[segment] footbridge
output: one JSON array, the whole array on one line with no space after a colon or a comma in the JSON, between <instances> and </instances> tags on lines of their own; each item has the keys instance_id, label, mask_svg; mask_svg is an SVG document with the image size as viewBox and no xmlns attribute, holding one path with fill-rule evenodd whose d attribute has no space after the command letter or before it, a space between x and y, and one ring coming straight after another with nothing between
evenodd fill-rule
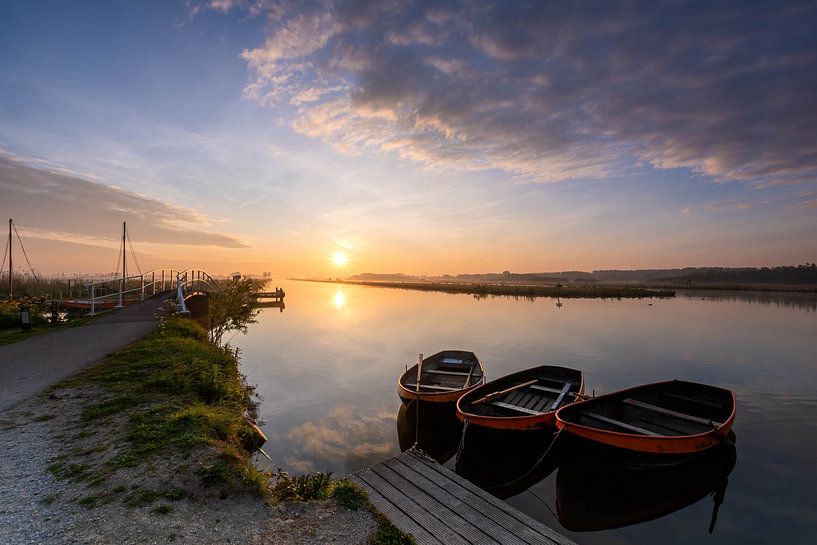
<instances>
[{"instance_id":1,"label":"footbridge","mask_svg":"<svg viewBox=\"0 0 817 545\"><path fill-rule=\"evenodd\" d=\"M121 308L129 303L140 301L165 292L175 293L177 309L179 313L188 314L186 301L192 297L206 294L212 291L222 289L218 282L204 270L196 269L179 270L170 268L160 268L135 275L91 282L84 285L90 295L88 301L76 302L89 309L89 315L95 315L98 311L114 308Z\"/></svg>"}]
</instances>

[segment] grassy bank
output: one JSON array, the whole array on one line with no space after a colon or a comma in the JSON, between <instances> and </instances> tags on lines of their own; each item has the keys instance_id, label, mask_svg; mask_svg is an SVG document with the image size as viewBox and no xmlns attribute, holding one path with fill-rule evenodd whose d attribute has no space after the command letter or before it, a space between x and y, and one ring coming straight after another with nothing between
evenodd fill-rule
<instances>
[{"instance_id":1,"label":"grassy bank","mask_svg":"<svg viewBox=\"0 0 817 545\"><path fill-rule=\"evenodd\" d=\"M251 397L239 371L236 355L232 350L209 342L205 331L192 321L175 317L164 320L156 331L147 337L108 357L102 364L87 370L59 385L58 389L96 385L105 393L102 398L87 404L83 409L81 419L89 424L126 420L125 446L101 467L94 468L102 479L119 468L134 467L158 457L170 455L185 457L196 447L205 447L216 454L209 462L195 469L205 483L220 483L247 488L262 494L267 493L266 477L250 463L250 450L255 439L254 431L244 417L254 409Z\"/></svg>"},{"instance_id":2,"label":"grassy bank","mask_svg":"<svg viewBox=\"0 0 817 545\"><path fill-rule=\"evenodd\" d=\"M485 296L505 296L521 298L551 297L572 298L668 298L675 296L675 290L655 289L625 286L549 286L479 283L400 282L359 281L341 280L306 280L308 281L370 286L376 287L463 294L471 294L478 297Z\"/></svg>"},{"instance_id":3,"label":"grassy bank","mask_svg":"<svg viewBox=\"0 0 817 545\"><path fill-rule=\"evenodd\" d=\"M331 473L293 476L281 471L271 473L258 470L250 459L259 439L246 418L254 414L255 405L240 369L236 351L212 342L203 327L188 319L173 317L164 319L155 332L108 357L104 362L67 380L52 389L52 398L75 397L83 400L75 427L61 438L67 445L67 453L53 458L48 469L57 480L74 482L85 491L71 500L91 510L117 501L129 509L144 509L152 516L165 516L173 511L181 500L209 497L219 501L231 495L256 495L269 503L332 499L347 509L371 508L378 526L370 541L372 545L409 545L414 540L393 527L390 522L371 507L364 491L349 481L332 479ZM153 474L149 484L141 475Z\"/></svg>"}]
</instances>

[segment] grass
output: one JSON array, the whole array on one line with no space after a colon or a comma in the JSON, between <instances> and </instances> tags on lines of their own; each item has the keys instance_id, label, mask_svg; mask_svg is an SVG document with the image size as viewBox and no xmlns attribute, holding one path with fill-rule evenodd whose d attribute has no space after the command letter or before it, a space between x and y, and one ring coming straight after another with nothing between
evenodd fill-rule
<instances>
[{"instance_id":1,"label":"grass","mask_svg":"<svg viewBox=\"0 0 817 545\"><path fill-rule=\"evenodd\" d=\"M165 320L153 334L108 357L103 364L89 369L61 383L58 389L93 384L104 387L111 395L84 407L80 420L85 423L124 423L126 446L109 462L105 471L112 472L121 467L136 467L154 457L172 453L185 455L198 445L214 448L218 454L214 463L201 470L200 474L206 484L221 484L242 485L261 494L267 494L265 476L251 465L248 447L254 440L254 432L243 417L253 407L249 392L239 371L236 354L229 348L218 346L208 341L206 332L193 321L173 317Z\"/></svg>"},{"instance_id":2,"label":"grass","mask_svg":"<svg viewBox=\"0 0 817 545\"><path fill-rule=\"evenodd\" d=\"M45 323L35 323L32 329L24 331L19 328L19 317L15 317L14 325L4 322L4 327L0 327L0 346L14 343L25 340L32 337L57 331L64 329L78 326L89 322L93 318L84 316L70 318L69 321L55 324Z\"/></svg>"}]
</instances>

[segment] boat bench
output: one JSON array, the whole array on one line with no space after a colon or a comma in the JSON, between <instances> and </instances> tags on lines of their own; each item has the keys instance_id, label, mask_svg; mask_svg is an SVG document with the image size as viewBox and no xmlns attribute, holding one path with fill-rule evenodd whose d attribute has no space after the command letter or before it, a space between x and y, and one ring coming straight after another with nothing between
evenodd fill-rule
<instances>
[{"instance_id":1,"label":"boat bench","mask_svg":"<svg viewBox=\"0 0 817 545\"><path fill-rule=\"evenodd\" d=\"M496 401L488 403L494 406L516 411L531 415L541 415L554 410L560 405L572 386L572 383L565 383L561 390L540 386L533 384L527 387L532 389L560 394L547 410L543 412L551 400L551 397L538 397L539 400L529 407L521 406L531 403L531 394L524 394L523 389L512 392L506 397L505 401Z\"/></svg>"},{"instance_id":2,"label":"boat bench","mask_svg":"<svg viewBox=\"0 0 817 545\"><path fill-rule=\"evenodd\" d=\"M720 427L723 423L713 421L664 408L630 398L623 399L623 403L632 406L656 413L695 423L706 425L706 426L713 425Z\"/></svg>"}]
</instances>

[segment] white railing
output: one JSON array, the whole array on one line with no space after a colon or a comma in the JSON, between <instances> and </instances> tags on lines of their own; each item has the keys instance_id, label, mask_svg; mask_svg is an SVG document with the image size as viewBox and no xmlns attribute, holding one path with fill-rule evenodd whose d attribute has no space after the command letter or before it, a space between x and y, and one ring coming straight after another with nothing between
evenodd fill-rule
<instances>
[{"instance_id":1,"label":"white railing","mask_svg":"<svg viewBox=\"0 0 817 545\"><path fill-rule=\"evenodd\" d=\"M178 311L182 313L189 313L184 300L191 296L215 288L221 289L218 284L206 271L198 269L191 269L184 271L179 271L175 269L156 269L142 274L121 278L116 278L86 283L85 287L89 290L90 315L95 315L98 305L116 301L116 308L122 308L126 301L141 301L160 292L174 290L176 291Z\"/></svg>"},{"instance_id":2,"label":"white railing","mask_svg":"<svg viewBox=\"0 0 817 545\"><path fill-rule=\"evenodd\" d=\"M198 294L206 292L210 289L221 289L221 286L205 271L198 269L188 269L177 274L177 309L180 314L190 314L185 302L188 297Z\"/></svg>"}]
</instances>

